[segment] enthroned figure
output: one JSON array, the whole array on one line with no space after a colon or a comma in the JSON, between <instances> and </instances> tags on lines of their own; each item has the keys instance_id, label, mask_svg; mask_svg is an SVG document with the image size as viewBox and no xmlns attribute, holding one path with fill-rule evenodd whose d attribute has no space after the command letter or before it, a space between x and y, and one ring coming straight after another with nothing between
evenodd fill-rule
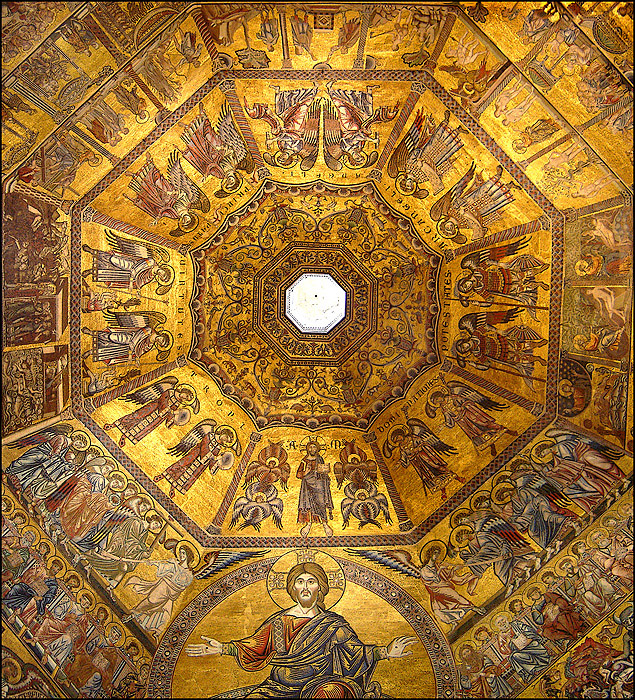
<instances>
[{"instance_id":1,"label":"enthroned figure","mask_svg":"<svg viewBox=\"0 0 635 700\"><path fill-rule=\"evenodd\" d=\"M259 671L270 665L271 675L246 696L252 698L294 698L303 697L360 698L373 687L372 676L378 662L383 659L401 658L412 654L407 648L418 640L414 637L403 636L393 639L387 647L362 643L346 619L340 615L324 608L324 600L329 591L328 575L321 566L313 562L303 562L291 568L286 578L286 589L294 604L291 608L273 613L250 637L225 643L203 636L204 643L187 645L186 652L189 656L232 655L243 670Z\"/></svg>"}]
</instances>

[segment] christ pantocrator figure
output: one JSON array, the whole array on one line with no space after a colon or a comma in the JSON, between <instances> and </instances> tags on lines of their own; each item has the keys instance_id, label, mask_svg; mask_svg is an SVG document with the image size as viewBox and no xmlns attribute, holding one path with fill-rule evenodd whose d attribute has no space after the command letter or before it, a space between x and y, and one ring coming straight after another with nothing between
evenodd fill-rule
<instances>
[{"instance_id":1,"label":"christ pantocrator figure","mask_svg":"<svg viewBox=\"0 0 635 700\"><path fill-rule=\"evenodd\" d=\"M368 697L367 692L376 690L378 684L372 682L372 676L378 662L383 659L402 658L413 654L409 647L417 641L417 637L403 636L393 639L387 647L362 643L344 617L322 607L329 590L328 576L322 566L313 562L303 562L290 569L286 581L286 590L295 604L288 609L274 613L250 637L225 643L209 637L202 637L203 643L187 645L185 652L190 656L232 655L243 670L259 671L270 665L271 672L268 678L249 693L249 698L293 698L304 697L355 698Z\"/></svg>"}]
</instances>

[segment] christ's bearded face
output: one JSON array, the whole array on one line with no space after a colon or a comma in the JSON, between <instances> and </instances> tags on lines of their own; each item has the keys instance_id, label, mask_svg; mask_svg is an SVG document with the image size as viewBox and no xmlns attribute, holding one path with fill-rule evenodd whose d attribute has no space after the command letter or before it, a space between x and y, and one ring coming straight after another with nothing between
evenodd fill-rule
<instances>
[{"instance_id":1,"label":"christ's bearded face","mask_svg":"<svg viewBox=\"0 0 635 700\"><path fill-rule=\"evenodd\" d=\"M303 573L296 578L293 585L294 598L305 609L313 607L317 600L319 589L319 581L312 575L307 573Z\"/></svg>"}]
</instances>

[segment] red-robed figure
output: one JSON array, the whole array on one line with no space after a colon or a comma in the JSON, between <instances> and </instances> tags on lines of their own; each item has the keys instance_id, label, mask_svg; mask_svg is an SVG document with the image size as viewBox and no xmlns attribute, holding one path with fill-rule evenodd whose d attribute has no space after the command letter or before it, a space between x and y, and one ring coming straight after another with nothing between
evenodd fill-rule
<instances>
[{"instance_id":1,"label":"red-robed figure","mask_svg":"<svg viewBox=\"0 0 635 700\"><path fill-rule=\"evenodd\" d=\"M407 426L397 425L391 432L382 449L385 457L390 458L394 450L398 451L399 463L405 468L411 465L420 477L425 495L429 495L440 489L442 501L447 498L446 487L453 478L463 483L464 479L456 474L444 458L457 452L453 446L442 441L431 431L427 425L418 419L414 418L406 420Z\"/></svg>"},{"instance_id":2,"label":"red-robed figure","mask_svg":"<svg viewBox=\"0 0 635 700\"><path fill-rule=\"evenodd\" d=\"M131 393L125 396L124 400L138 404L142 404L140 408L119 418L112 424L106 425L104 429L109 430L115 427L121 431L122 435L119 444L123 446L127 437L134 445L163 423L169 428L176 424L183 425L189 421L191 414L187 405L191 407L194 413L198 413L199 405L195 390L187 384L179 384L176 377L169 376L162 381Z\"/></svg>"},{"instance_id":3,"label":"red-robed figure","mask_svg":"<svg viewBox=\"0 0 635 700\"><path fill-rule=\"evenodd\" d=\"M185 436L179 443L167 451L172 455L181 457L163 472L154 478L155 483L165 478L171 484L170 497L174 496L176 490L185 495L207 467L213 475L219 469L230 469L234 463L234 454L241 455L241 446L233 429L228 426L218 426L212 418L202 421Z\"/></svg>"},{"instance_id":4,"label":"red-robed figure","mask_svg":"<svg viewBox=\"0 0 635 700\"><path fill-rule=\"evenodd\" d=\"M269 678L251 691L247 698L291 698L306 697L361 698L371 686L372 675L378 662L383 659L399 658L412 654L406 649L416 641L416 637L397 637L386 647L362 643L345 618L322 607L324 598L329 592L328 576L321 566L312 562L295 565L287 575L287 591L296 604L292 608L273 614L250 636L244 639L223 643L205 636L206 643L189 645L185 650L189 656L232 655L243 670L258 671L268 666L272 667Z\"/></svg>"},{"instance_id":5,"label":"red-robed figure","mask_svg":"<svg viewBox=\"0 0 635 700\"><path fill-rule=\"evenodd\" d=\"M483 450L489 443L493 456L495 453L494 442L506 432L511 435L517 435L516 431L507 428L496 421L487 411L489 410L500 411L506 408L506 404L492 400L475 389L457 381L446 382L443 390L434 391L429 395L425 409L427 415L434 419L437 409L442 412L446 427L451 428L458 426L469 438L477 450Z\"/></svg>"}]
</instances>

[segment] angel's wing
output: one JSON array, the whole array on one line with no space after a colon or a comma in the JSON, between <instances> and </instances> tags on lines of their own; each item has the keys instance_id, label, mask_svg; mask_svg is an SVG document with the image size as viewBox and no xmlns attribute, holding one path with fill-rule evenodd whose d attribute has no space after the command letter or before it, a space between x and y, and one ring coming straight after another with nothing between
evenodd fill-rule
<instances>
[{"instance_id":1,"label":"angel's wing","mask_svg":"<svg viewBox=\"0 0 635 700\"><path fill-rule=\"evenodd\" d=\"M33 434L26 436L7 444L8 448L24 448L42 444L54 437L58 435L64 435L69 436L74 430L73 426L64 423L60 423Z\"/></svg>"},{"instance_id":2,"label":"angel's wing","mask_svg":"<svg viewBox=\"0 0 635 700\"><path fill-rule=\"evenodd\" d=\"M502 517L493 514L489 514L480 520L477 526L478 532L482 532L488 534L494 534L506 540L515 549L531 549L529 542L525 538L514 526Z\"/></svg>"},{"instance_id":3,"label":"angel's wing","mask_svg":"<svg viewBox=\"0 0 635 700\"><path fill-rule=\"evenodd\" d=\"M455 200L460 197L467 187L475 172L476 167L475 163L474 162L466 173L451 189L432 205L429 213L430 217L433 221L439 221L443 216L448 214Z\"/></svg>"},{"instance_id":4,"label":"angel's wing","mask_svg":"<svg viewBox=\"0 0 635 700\"><path fill-rule=\"evenodd\" d=\"M269 502L271 509L271 513L273 521L277 528L281 530L283 529L282 520L282 516L284 511L284 507L283 502L280 498L275 498Z\"/></svg>"},{"instance_id":5,"label":"angel's wing","mask_svg":"<svg viewBox=\"0 0 635 700\"><path fill-rule=\"evenodd\" d=\"M446 385L452 394L458 395L467 400L470 400L480 405L487 410L491 410L500 411L507 407L507 404L501 403L493 400L485 396L475 389L461 382L455 381L446 382Z\"/></svg>"},{"instance_id":6,"label":"angel's wing","mask_svg":"<svg viewBox=\"0 0 635 700\"><path fill-rule=\"evenodd\" d=\"M486 249L472 253L464 257L461 262L462 269L471 269L490 262L497 262L516 253L520 250L526 247L531 239L529 238L522 238L514 242L488 249Z\"/></svg>"},{"instance_id":7,"label":"angel's wing","mask_svg":"<svg viewBox=\"0 0 635 700\"><path fill-rule=\"evenodd\" d=\"M534 474L529 481L525 482L523 486L533 488L545 497L554 508L569 509L574 503L563 492L558 489L551 483L547 481L538 474Z\"/></svg>"},{"instance_id":8,"label":"angel's wing","mask_svg":"<svg viewBox=\"0 0 635 700\"><path fill-rule=\"evenodd\" d=\"M258 471L264 468L264 465L260 461L255 461L250 463L247 467L245 471L244 480L244 486L247 486L258 478Z\"/></svg>"},{"instance_id":9,"label":"angel's wing","mask_svg":"<svg viewBox=\"0 0 635 700\"><path fill-rule=\"evenodd\" d=\"M445 455L456 454L457 450L451 445L447 444L438 438L434 432L422 421L416 418L406 420L406 422L414 435L421 439L422 439L436 451Z\"/></svg>"},{"instance_id":10,"label":"angel's wing","mask_svg":"<svg viewBox=\"0 0 635 700\"><path fill-rule=\"evenodd\" d=\"M494 328L499 324L507 323L515 319L524 310L518 307L502 311L469 313L463 316L459 321L458 326L459 330L466 331L471 335L478 328L489 326Z\"/></svg>"},{"instance_id":11,"label":"angel's wing","mask_svg":"<svg viewBox=\"0 0 635 700\"><path fill-rule=\"evenodd\" d=\"M248 173L252 172L255 166L253 159L246 146L242 135L238 130L235 124L229 105L226 102L221 110L216 129L222 143L231 147L235 154L238 168Z\"/></svg>"},{"instance_id":12,"label":"angel's wing","mask_svg":"<svg viewBox=\"0 0 635 700\"><path fill-rule=\"evenodd\" d=\"M123 400L139 405L143 405L151 401L158 400L167 389L174 388L178 383L178 379L173 376L168 376L159 381L130 393L123 397Z\"/></svg>"},{"instance_id":13,"label":"angel's wing","mask_svg":"<svg viewBox=\"0 0 635 700\"><path fill-rule=\"evenodd\" d=\"M128 329L149 327L155 329L160 325L165 323L167 319L166 315L160 312L152 311L147 311L132 313L133 312L110 311L103 311L104 318L110 328L124 328Z\"/></svg>"},{"instance_id":14,"label":"angel's wing","mask_svg":"<svg viewBox=\"0 0 635 700\"><path fill-rule=\"evenodd\" d=\"M131 255L143 258L151 258L157 261L169 262L169 254L162 248L148 244L148 243L135 240L122 238L111 231L107 229L106 234L106 239L111 248L116 251L125 255Z\"/></svg>"},{"instance_id":15,"label":"angel's wing","mask_svg":"<svg viewBox=\"0 0 635 700\"><path fill-rule=\"evenodd\" d=\"M563 431L556 429L551 429L546 432L546 436L554 438L558 444L566 444L571 447L580 441L602 455L609 460L616 461L623 457L624 453L617 448L611 447L598 442L587 436L580 434Z\"/></svg>"},{"instance_id":16,"label":"angel's wing","mask_svg":"<svg viewBox=\"0 0 635 700\"><path fill-rule=\"evenodd\" d=\"M404 550L387 550L383 551L375 550L366 550L344 549L349 554L362 557L386 567L399 572L416 578L420 578L420 571L412 562L411 554Z\"/></svg>"},{"instance_id":17,"label":"angel's wing","mask_svg":"<svg viewBox=\"0 0 635 700\"><path fill-rule=\"evenodd\" d=\"M339 159L341 158L342 152L340 143L341 139L340 127L337 110L331 101L327 100L324 107L323 142L325 163L333 170L340 170L343 166Z\"/></svg>"},{"instance_id":18,"label":"angel's wing","mask_svg":"<svg viewBox=\"0 0 635 700\"><path fill-rule=\"evenodd\" d=\"M171 185L180 193L184 192L189 202L192 209L196 209L206 213L210 211L210 204L209 200L205 194L185 172L182 167L180 160L181 152L176 148L169 157L168 166L168 177Z\"/></svg>"},{"instance_id":19,"label":"angel's wing","mask_svg":"<svg viewBox=\"0 0 635 700\"><path fill-rule=\"evenodd\" d=\"M321 111L321 100L313 100L307 112L304 132L303 135L304 145L301 153L303 157L300 164L303 171L311 169L316 162L318 151L319 130Z\"/></svg>"},{"instance_id":20,"label":"angel's wing","mask_svg":"<svg viewBox=\"0 0 635 700\"><path fill-rule=\"evenodd\" d=\"M179 443L167 450L168 454L180 457L186 454L201 442L206 435L213 431L217 424L215 420L211 419L205 419L199 423L183 437Z\"/></svg>"},{"instance_id":21,"label":"angel's wing","mask_svg":"<svg viewBox=\"0 0 635 700\"><path fill-rule=\"evenodd\" d=\"M434 122L431 118L424 116L421 110L418 110L417 114L407 133L402 139L392 155L388 163L387 170L390 177L397 177L399 173L405 171L406 163L413 150L417 148L421 148L427 143L434 132Z\"/></svg>"},{"instance_id":22,"label":"angel's wing","mask_svg":"<svg viewBox=\"0 0 635 700\"><path fill-rule=\"evenodd\" d=\"M209 563L204 563L202 567L195 574L196 579L204 579L209 577L236 563L257 557L262 557L270 551L268 550L261 550L257 551L229 552L212 552L210 557L208 556L204 557L204 562L207 557Z\"/></svg>"},{"instance_id":23,"label":"angel's wing","mask_svg":"<svg viewBox=\"0 0 635 700\"><path fill-rule=\"evenodd\" d=\"M242 446L239 439L237 438L233 444L231 445L231 449L233 449L236 455L236 456L240 456L242 453Z\"/></svg>"}]
</instances>

